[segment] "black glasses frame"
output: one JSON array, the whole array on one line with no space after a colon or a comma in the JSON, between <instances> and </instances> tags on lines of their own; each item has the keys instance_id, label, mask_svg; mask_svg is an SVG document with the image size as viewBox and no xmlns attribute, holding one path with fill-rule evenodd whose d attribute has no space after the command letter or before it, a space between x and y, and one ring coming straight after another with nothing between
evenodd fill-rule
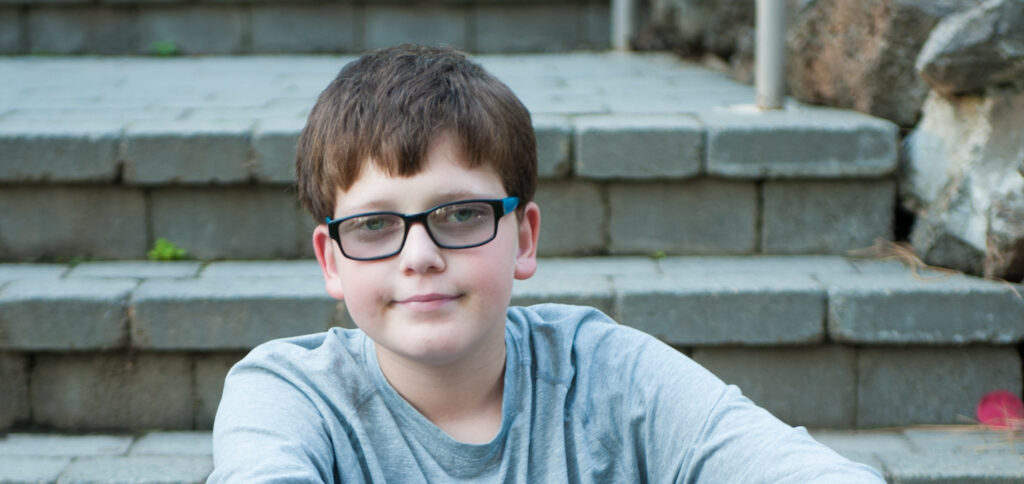
<instances>
[{"instance_id":1,"label":"black glasses frame","mask_svg":"<svg viewBox=\"0 0 1024 484\"><path fill-rule=\"evenodd\" d=\"M431 239L438 247L446 249L464 249L482 246L493 240L496 236L499 223L502 217L513 211L518 206L519 198L514 196L501 199L476 199L460 200L441 204L419 213L409 214L387 211L369 212L357 214L337 219L326 218L326 223L331 239L335 241L344 256L350 260L365 261L379 260L392 257L402 251L412 224L421 223ZM453 205L465 204L466 203L485 203L491 206L495 214L492 235L482 242L466 245L450 245L439 242L432 232L427 222L429 214L439 209ZM403 220L404 230L401 243L395 251L380 256L370 257L355 257L346 253L338 232L341 223L354 218L371 216L376 215L390 215L399 217Z\"/></svg>"}]
</instances>

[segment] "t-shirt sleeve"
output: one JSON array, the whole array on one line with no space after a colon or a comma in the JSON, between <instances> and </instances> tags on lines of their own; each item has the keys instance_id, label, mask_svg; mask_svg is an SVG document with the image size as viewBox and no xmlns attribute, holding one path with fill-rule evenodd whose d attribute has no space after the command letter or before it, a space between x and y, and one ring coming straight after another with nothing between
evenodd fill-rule
<instances>
[{"instance_id":1,"label":"t-shirt sleeve","mask_svg":"<svg viewBox=\"0 0 1024 484\"><path fill-rule=\"evenodd\" d=\"M685 472L677 482L720 482L725 481L759 483L880 483L885 481L877 470L863 464L852 462L815 440L801 427L792 427L780 421L742 395L737 387L729 385L723 387L716 402L707 413L702 429L696 436L692 455Z\"/></svg>"},{"instance_id":2,"label":"t-shirt sleeve","mask_svg":"<svg viewBox=\"0 0 1024 484\"><path fill-rule=\"evenodd\" d=\"M774 483L879 483L885 481L877 471L868 466L850 461L812 438L803 428L787 425L745 397L737 387L726 384L683 354L650 336L627 329L618 329L627 333L615 344L603 344L602 348L613 348L622 357L613 357L611 363L618 369L606 368L601 371L606 375L622 375L605 378L605 383L629 389L623 401L629 402L620 414L627 440L622 444L636 450L638 471L649 482L709 483L717 482Z\"/></svg>"},{"instance_id":3,"label":"t-shirt sleeve","mask_svg":"<svg viewBox=\"0 0 1024 484\"><path fill-rule=\"evenodd\" d=\"M215 420L213 435L214 470L207 483L308 483L329 482L333 480L333 455L331 444L321 416L315 404L300 387L301 382L287 376L287 369L273 364L265 357L251 355L235 366L228 374Z\"/></svg>"}]
</instances>

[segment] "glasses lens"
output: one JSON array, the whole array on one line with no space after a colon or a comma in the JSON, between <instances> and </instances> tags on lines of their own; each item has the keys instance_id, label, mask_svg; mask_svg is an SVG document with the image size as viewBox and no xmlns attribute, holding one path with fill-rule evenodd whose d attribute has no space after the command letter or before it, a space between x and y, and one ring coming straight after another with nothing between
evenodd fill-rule
<instances>
[{"instance_id":1,"label":"glasses lens","mask_svg":"<svg viewBox=\"0 0 1024 484\"><path fill-rule=\"evenodd\" d=\"M496 232L495 215L493 206L484 202L466 202L442 206L429 213L427 220L431 234L439 245L449 248L465 247L483 244L493 238Z\"/></svg>"},{"instance_id":2,"label":"glasses lens","mask_svg":"<svg viewBox=\"0 0 1024 484\"><path fill-rule=\"evenodd\" d=\"M368 215L352 218L341 222L338 228L338 235L343 249L346 255L357 258L372 258L398 251L401 247L404 234L404 223L401 217L389 214L366 214Z\"/></svg>"}]
</instances>

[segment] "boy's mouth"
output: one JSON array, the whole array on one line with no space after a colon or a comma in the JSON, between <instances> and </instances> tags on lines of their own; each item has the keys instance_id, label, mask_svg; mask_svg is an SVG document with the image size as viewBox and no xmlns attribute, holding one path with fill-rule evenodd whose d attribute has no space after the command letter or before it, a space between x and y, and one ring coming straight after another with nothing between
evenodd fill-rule
<instances>
[{"instance_id":1,"label":"boy's mouth","mask_svg":"<svg viewBox=\"0 0 1024 484\"><path fill-rule=\"evenodd\" d=\"M407 298L395 301L395 304L412 310L421 311L428 311L438 309L460 298L462 295L455 295L431 293L427 294L417 295Z\"/></svg>"}]
</instances>

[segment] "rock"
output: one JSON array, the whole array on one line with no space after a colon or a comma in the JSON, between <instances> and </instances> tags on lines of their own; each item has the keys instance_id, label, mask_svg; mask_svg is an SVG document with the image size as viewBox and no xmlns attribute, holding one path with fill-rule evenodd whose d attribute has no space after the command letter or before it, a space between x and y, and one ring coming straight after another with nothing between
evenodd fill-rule
<instances>
[{"instance_id":1,"label":"rock","mask_svg":"<svg viewBox=\"0 0 1024 484\"><path fill-rule=\"evenodd\" d=\"M1024 0L995 0L986 2L971 9L945 18L935 27L917 59L916 66L919 75L934 89L944 94L979 92L988 87L1015 81L1024 82Z\"/></svg>"},{"instance_id":2,"label":"rock","mask_svg":"<svg viewBox=\"0 0 1024 484\"><path fill-rule=\"evenodd\" d=\"M638 50L672 50L686 57L698 59L707 66L725 73L741 82L754 83L754 55L756 10L754 1L745 0L650 0L650 17L639 30L633 41L633 47ZM812 0L786 0L787 25L792 25L796 17Z\"/></svg>"},{"instance_id":3,"label":"rock","mask_svg":"<svg viewBox=\"0 0 1024 484\"><path fill-rule=\"evenodd\" d=\"M905 141L901 166L901 200L904 205L918 215L910 237L916 251L925 262L983 276L1019 280L1024 276L1024 128L1024 90L1013 88L993 88L980 95L945 97L934 91L929 96L924 107L922 121Z\"/></svg>"},{"instance_id":4,"label":"rock","mask_svg":"<svg viewBox=\"0 0 1024 484\"><path fill-rule=\"evenodd\" d=\"M728 59L737 48L738 36L750 36L754 24L755 12L754 3L748 0L653 0L651 4L652 22L658 25L669 25L673 26L682 49L688 52L700 53L711 52L723 59Z\"/></svg>"},{"instance_id":5,"label":"rock","mask_svg":"<svg viewBox=\"0 0 1024 484\"><path fill-rule=\"evenodd\" d=\"M934 26L947 16L978 4L979 0L819 0L809 3L800 13L788 33L788 83L792 95L800 101L853 109L888 119L902 126L913 126L930 88L916 73L913 63Z\"/></svg>"}]
</instances>

